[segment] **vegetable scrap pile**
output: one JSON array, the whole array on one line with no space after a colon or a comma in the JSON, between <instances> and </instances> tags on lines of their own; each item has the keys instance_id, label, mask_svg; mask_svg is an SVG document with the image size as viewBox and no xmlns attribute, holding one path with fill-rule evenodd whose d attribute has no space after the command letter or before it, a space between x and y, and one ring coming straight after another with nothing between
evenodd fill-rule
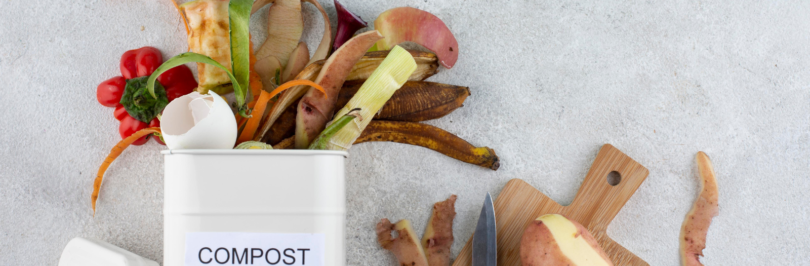
<instances>
[{"instance_id":1,"label":"vegetable scrap pile","mask_svg":"<svg viewBox=\"0 0 810 266\"><path fill-rule=\"evenodd\" d=\"M393 8L382 13L373 21L374 30L355 34L369 24L335 0L338 19L337 31L334 38L327 13L317 0L194 0L176 6L187 33L188 51L164 61L157 48L147 47L125 52L120 61L121 76L102 82L97 89L98 100L102 105L115 108L115 115L121 122L119 132L123 140L115 146L96 176L92 200L94 211L104 173L109 164L129 145L142 145L151 137L172 149L300 149L347 150L354 144L376 141L397 142L425 147L461 161L495 170L499 168L499 157L489 147L477 147L449 132L419 122L440 118L461 107L470 94L468 87L424 81L438 72L439 65L449 69L455 65L459 51L458 43L450 30L441 19L428 12L410 7ZM316 50L311 53L301 38L303 30L302 7L307 2L321 11L324 23L323 37ZM250 16L258 12L268 12L267 38L254 52L248 28ZM398 45L403 42L412 42L432 52L406 50ZM186 63L197 63L197 81ZM225 94L233 94L231 103L226 102Z\"/></svg>"}]
</instances>

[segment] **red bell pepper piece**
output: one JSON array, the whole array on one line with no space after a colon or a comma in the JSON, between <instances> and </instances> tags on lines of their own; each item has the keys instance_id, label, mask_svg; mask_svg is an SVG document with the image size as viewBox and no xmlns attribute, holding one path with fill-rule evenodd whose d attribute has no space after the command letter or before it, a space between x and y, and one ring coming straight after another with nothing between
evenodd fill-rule
<instances>
[{"instance_id":1,"label":"red bell pepper piece","mask_svg":"<svg viewBox=\"0 0 810 266\"><path fill-rule=\"evenodd\" d=\"M124 92L125 84L126 86L126 81L122 76L117 76L112 78L105 81L98 85L97 90L97 98L99 102L104 106L109 107L114 107L119 104L121 98Z\"/></svg>"},{"instance_id":2,"label":"red bell pepper piece","mask_svg":"<svg viewBox=\"0 0 810 266\"><path fill-rule=\"evenodd\" d=\"M97 88L97 99L102 105L115 108L114 116L120 121L119 133L123 139L144 128L149 126L159 127L159 120L155 118L147 124L132 117L120 102L125 90L127 80L151 75L162 63L162 56L156 48L149 46L127 51L122 55L119 66L122 76L112 78L101 83ZM198 84L189 68L183 64L167 71L159 76L157 80L164 88L169 101L192 92ZM147 142L149 136L145 136L133 143L133 145L141 145ZM158 138L154 138L161 144L166 145Z\"/></svg>"}]
</instances>

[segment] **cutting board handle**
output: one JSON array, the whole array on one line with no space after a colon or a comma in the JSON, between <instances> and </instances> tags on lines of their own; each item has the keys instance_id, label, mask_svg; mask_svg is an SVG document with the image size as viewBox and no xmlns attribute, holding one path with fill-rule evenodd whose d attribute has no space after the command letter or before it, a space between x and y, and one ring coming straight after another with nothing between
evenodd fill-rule
<instances>
[{"instance_id":1,"label":"cutting board handle","mask_svg":"<svg viewBox=\"0 0 810 266\"><path fill-rule=\"evenodd\" d=\"M591 217L569 217L579 221L589 221L589 224L582 224L592 232L597 231L603 232L608 228L597 228L601 226L606 227L613 219L646 178L649 172L646 168L610 144L604 144L600 150L571 205L566 208L577 209L576 215ZM618 173L620 179L616 185L610 185L608 176L614 171Z\"/></svg>"}]
</instances>

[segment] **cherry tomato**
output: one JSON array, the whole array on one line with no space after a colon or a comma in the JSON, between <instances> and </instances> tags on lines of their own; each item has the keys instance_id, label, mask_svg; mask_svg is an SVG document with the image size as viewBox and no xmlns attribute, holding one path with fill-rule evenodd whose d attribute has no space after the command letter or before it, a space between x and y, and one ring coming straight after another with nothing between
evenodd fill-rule
<instances>
[{"instance_id":1,"label":"cherry tomato","mask_svg":"<svg viewBox=\"0 0 810 266\"><path fill-rule=\"evenodd\" d=\"M123 139L133 134L138 131L147 127L147 123L144 123L132 117L127 115L120 122L119 129L119 133L122 139ZM132 145L141 145L147 142L149 136L145 136L135 141Z\"/></svg>"},{"instance_id":2,"label":"cherry tomato","mask_svg":"<svg viewBox=\"0 0 810 266\"><path fill-rule=\"evenodd\" d=\"M126 80L122 76L117 76L103 82L98 85L97 90L97 100L104 106L110 107L114 107L118 105L124 92L126 84Z\"/></svg>"},{"instance_id":3,"label":"cherry tomato","mask_svg":"<svg viewBox=\"0 0 810 266\"><path fill-rule=\"evenodd\" d=\"M121 121L122 120L129 115L124 106L120 104L117 104L114 112L114 116L117 120Z\"/></svg>"},{"instance_id":4,"label":"cherry tomato","mask_svg":"<svg viewBox=\"0 0 810 266\"><path fill-rule=\"evenodd\" d=\"M138 51L135 60L137 72L137 77L149 76L163 63L162 56L159 50L153 47L146 46L141 48L136 51Z\"/></svg>"},{"instance_id":5,"label":"cherry tomato","mask_svg":"<svg viewBox=\"0 0 810 266\"><path fill-rule=\"evenodd\" d=\"M160 127L160 120L159 120L156 118L155 118L149 123L148 127ZM162 145L166 145L165 144L161 139L160 137L156 136L153 135L153 139L157 142Z\"/></svg>"}]
</instances>

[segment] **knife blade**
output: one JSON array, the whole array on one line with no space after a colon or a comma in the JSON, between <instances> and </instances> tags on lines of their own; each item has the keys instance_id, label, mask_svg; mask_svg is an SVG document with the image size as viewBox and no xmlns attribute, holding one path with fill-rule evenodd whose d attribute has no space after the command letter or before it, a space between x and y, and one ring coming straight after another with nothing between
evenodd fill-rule
<instances>
[{"instance_id":1,"label":"knife blade","mask_svg":"<svg viewBox=\"0 0 810 266\"><path fill-rule=\"evenodd\" d=\"M473 237L472 250L472 266L497 266L497 240L496 223L494 210L494 206L492 202L491 195L487 193L477 224Z\"/></svg>"}]
</instances>

